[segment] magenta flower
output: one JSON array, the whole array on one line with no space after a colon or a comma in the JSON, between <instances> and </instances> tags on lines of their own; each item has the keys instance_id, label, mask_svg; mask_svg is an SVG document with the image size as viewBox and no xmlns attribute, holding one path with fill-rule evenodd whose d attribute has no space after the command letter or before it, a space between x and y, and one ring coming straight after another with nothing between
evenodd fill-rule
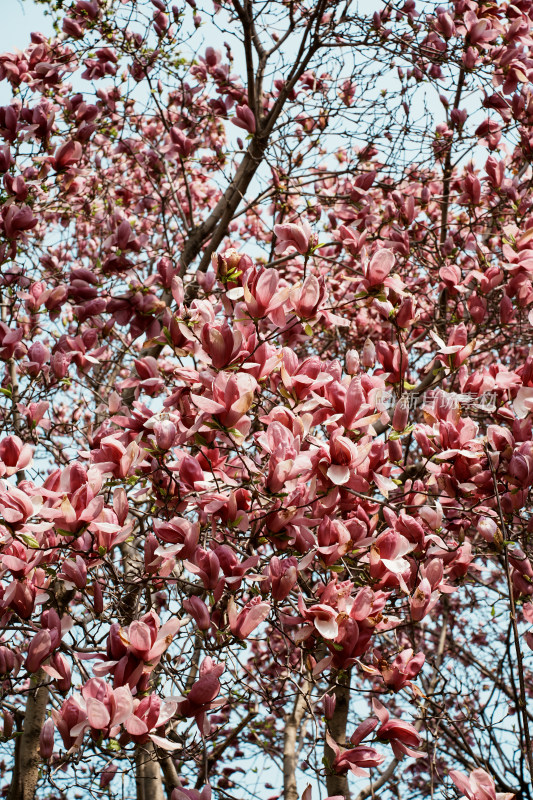
<instances>
[{"instance_id":1,"label":"magenta flower","mask_svg":"<svg viewBox=\"0 0 533 800\"><path fill-rule=\"evenodd\" d=\"M420 746L422 740L417 730L409 723L400 720L390 719L389 713L380 702L373 698L373 708L381 723L381 727L376 732L377 737L381 740L390 742L394 754L396 758L402 758L404 754L415 758L424 756L425 753L412 749Z\"/></svg>"},{"instance_id":2,"label":"magenta flower","mask_svg":"<svg viewBox=\"0 0 533 800\"><path fill-rule=\"evenodd\" d=\"M497 793L495 789L495 783L491 776L483 769L474 769L468 776L462 772L455 770L450 770L449 776L459 791L463 793L464 797L468 800L513 800L515 794L511 793Z\"/></svg>"},{"instance_id":3,"label":"magenta flower","mask_svg":"<svg viewBox=\"0 0 533 800\"><path fill-rule=\"evenodd\" d=\"M328 731L326 735L327 742L335 754L335 758L332 766L335 772L343 774L350 771L355 775L359 777L369 777L368 769L374 768L380 765L386 759L375 748L363 745L359 745L350 749L342 748L337 744Z\"/></svg>"},{"instance_id":4,"label":"magenta flower","mask_svg":"<svg viewBox=\"0 0 533 800\"><path fill-rule=\"evenodd\" d=\"M296 252L302 255L307 255L310 249L317 245L317 235L312 233L309 223L305 219L301 224L291 223L276 224L274 227L274 232L277 238L275 252L279 254L283 253L290 247L296 250Z\"/></svg>"},{"instance_id":5,"label":"magenta flower","mask_svg":"<svg viewBox=\"0 0 533 800\"><path fill-rule=\"evenodd\" d=\"M0 442L0 477L8 477L25 468L32 462L33 452L29 444L24 444L18 436L14 435L3 438Z\"/></svg>"},{"instance_id":6,"label":"magenta flower","mask_svg":"<svg viewBox=\"0 0 533 800\"><path fill-rule=\"evenodd\" d=\"M231 631L235 637L245 640L267 617L270 611L270 603L262 600L260 597L255 597L246 604L239 613L232 597L231 597L228 604L228 618Z\"/></svg>"}]
</instances>

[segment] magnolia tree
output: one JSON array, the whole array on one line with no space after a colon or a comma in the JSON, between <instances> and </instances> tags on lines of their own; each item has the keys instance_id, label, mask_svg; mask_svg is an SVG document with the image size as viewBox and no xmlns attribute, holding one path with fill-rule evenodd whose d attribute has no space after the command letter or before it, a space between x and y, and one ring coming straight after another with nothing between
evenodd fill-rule
<instances>
[{"instance_id":1,"label":"magnolia tree","mask_svg":"<svg viewBox=\"0 0 533 800\"><path fill-rule=\"evenodd\" d=\"M454 0L446 4L325 0L189 0L183 7L159 0L40 0L55 22L53 38L34 32L25 50L0 55L0 77L8 103L0 109L1 214L0 219L0 655L3 797L13 800L110 797L149 800L398 799L532 800L533 796L533 513L533 284L533 3L529 0Z\"/></svg>"}]
</instances>

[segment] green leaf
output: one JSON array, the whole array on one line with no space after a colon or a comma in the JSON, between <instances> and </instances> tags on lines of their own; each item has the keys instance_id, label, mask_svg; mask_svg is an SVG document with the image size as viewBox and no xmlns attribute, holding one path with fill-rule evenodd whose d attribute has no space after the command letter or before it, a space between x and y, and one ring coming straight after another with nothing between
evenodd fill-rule
<instances>
[{"instance_id":1,"label":"green leaf","mask_svg":"<svg viewBox=\"0 0 533 800\"><path fill-rule=\"evenodd\" d=\"M120 751L121 747L119 743L116 739L110 739L108 745L108 749L112 751Z\"/></svg>"},{"instance_id":2,"label":"green leaf","mask_svg":"<svg viewBox=\"0 0 533 800\"><path fill-rule=\"evenodd\" d=\"M40 547L39 543L32 534L24 533L20 533L20 537L28 547L36 549Z\"/></svg>"}]
</instances>

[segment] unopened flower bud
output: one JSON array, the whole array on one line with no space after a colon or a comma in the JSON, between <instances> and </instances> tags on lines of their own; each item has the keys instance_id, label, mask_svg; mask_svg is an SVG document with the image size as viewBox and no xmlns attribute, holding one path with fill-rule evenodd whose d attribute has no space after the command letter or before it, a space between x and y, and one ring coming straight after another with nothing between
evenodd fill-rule
<instances>
[{"instance_id":1,"label":"unopened flower bud","mask_svg":"<svg viewBox=\"0 0 533 800\"><path fill-rule=\"evenodd\" d=\"M364 367L368 368L372 368L374 366L376 357L376 350L374 345L372 341L367 338L364 344L362 353L362 357L361 361Z\"/></svg>"},{"instance_id":2,"label":"unopened flower bud","mask_svg":"<svg viewBox=\"0 0 533 800\"><path fill-rule=\"evenodd\" d=\"M169 420L164 420L154 425L154 430L157 447L161 450L167 451L173 446L177 433L176 426Z\"/></svg>"},{"instance_id":3,"label":"unopened flower bud","mask_svg":"<svg viewBox=\"0 0 533 800\"><path fill-rule=\"evenodd\" d=\"M40 743L39 747L42 758L48 759L53 755L54 737L54 725L53 720L50 718L44 722L40 735Z\"/></svg>"},{"instance_id":4,"label":"unopened flower bud","mask_svg":"<svg viewBox=\"0 0 533 800\"><path fill-rule=\"evenodd\" d=\"M359 372L360 360L359 355L356 350L351 349L346 354L346 369L349 375L355 375Z\"/></svg>"},{"instance_id":5,"label":"unopened flower bud","mask_svg":"<svg viewBox=\"0 0 533 800\"><path fill-rule=\"evenodd\" d=\"M336 699L335 695L327 694L324 697L324 715L328 720L332 719L335 709L336 705Z\"/></svg>"},{"instance_id":6,"label":"unopened flower bud","mask_svg":"<svg viewBox=\"0 0 533 800\"><path fill-rule=\"evenodd\" d=\"M409 406L407 398L402 396L396 405L393 416L392 425L395 431L399 432L403 431L407 427L409 412Z\"/></svg>"}]
</instances>

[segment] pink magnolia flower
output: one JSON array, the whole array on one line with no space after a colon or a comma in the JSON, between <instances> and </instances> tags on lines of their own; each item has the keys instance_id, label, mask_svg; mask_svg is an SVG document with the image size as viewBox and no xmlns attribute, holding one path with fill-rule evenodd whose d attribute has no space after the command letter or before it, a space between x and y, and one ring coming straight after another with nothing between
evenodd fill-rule
<instances>
[{"instance_id":1,"label":"pink magnolia flower","mask_svg":"<svg viewBox=\"0 0 533 800\"><path fill-rule=\"evenodd\" d=\"M267 316L277 325L282 326L285 322L285 314L283 307L291 291L289 286L280 285L280 273L275 269L248 269L243 284L243 300L249 315L254 319L261 319Z\"/></svg>"},{"instance_id":2,"label":"pink magnolia flower","mask_svg":"<svg viewBox=\"0 0 533 800\"><path fill-rule=\"evenodd\" d=\"M345 773L349 770L355 775L359 777L369 777L368 769L375 768L384 762L384 758L375 748L363 745L359 745L351 749L342 748L337 744L328 731L326 734L326 739L330 747L336 755L332 766L335 772L340 773ZM363 734L362 738L367 734Z\"/></svg>"},{"instance_id":3,"label":"pink magnolia flower","mask_svg":"<svg viewBox=\"0 0 533 800\"><path fill-rule=\"evenodd\" d=\"M0 477L4 476L8 477L23 469L29 465L32 460L33 452L29 444L24 444L18 436L14 435L3 438L0 442Z\"/></svg>"},{"instance_id":4,"label":"pink magnolia flower","mask_svg":"<svg viewBox=\"0 0 533 800\"><path fill-rule=\"evenodd\" d=\"M329 454L326 453L320 462L325 468L329 460L329 465L325 470L327 477L334 484L340 486L349 483L358 466L365 460L371 448L371 444L362 444L358 446L347 437L343 435L341 428L336 428L331 435L329 443Z\"/></svg>"},{"instance_id":5,"label":"pink magnolia flower","mask_svg":"<svg viewBox=\"0 0 533 800\"><path fill-rule=\"evenodd\" d=\"M14 652L6 646L0 645L0 675L4 676L13 671L15 676L19 670L22 658L19 654Z\"/></svg>"},{"instance_id":6,"label":"pink magnolia flower","mask_svg":"<svg viewBox=\"0 0 533 800\"><path fill-rule=\"evenodd\" d=\"M65 656L60 652L56 652L51 657L49 663L42 664L42 669L55 680L55 685L59 691L66 692L71 688L71 667Z\"/></svg>"},{"instance_id":7,"label":"pink magnolia flower","mask_svg":"<svg viewBox=\"0 0 533 800\"><path fill-rule=\"evenodd\" d=\"M110 784L114 777L118 769L118 765L111 761L104 769L101 774L100 779L99 785L101 789L106 788Z\"/></svg>"},{"instance_id":8,"label":"pink magnolia flower","mask_svg":"<svg viewBox=\"0 0 533 800\"><path fill-rule=\"evenodd\" d=\"M209 629L211 622L209 611L204 601L199 597L193 595L189 598L183 599L183 607L186 612L192 616L200 630L205 631Z\"/></svg>"},{"instance_id":9,"label":"pink magnolia flower","mask_svg":"<svg viewBox=\"0 0 533 800\"><path fill-rule=\"evenodd\" d=\"M85 709L79 701L77 695L73 695L64 701L59 712L52 708L51 715L56 727L63 741L65 748L69 749L80 744L83 737L83 733L74 735L70 732L86 717Z\"/></svg>"},{"instance_id":10,"label":"pink magnolia flower","mask_svg":"<svg viewBox=\"0 0 533 800\"><path fill-rule=\"evenodd\" d=\"M298 606L303 618L310 621L323 638L327 640L333 640L337 637L339 630L337 621L338 611L325 603L315 604L306 609L302 595L298 595Z\"/></svg>"},{"instance_id":11,"label":"pink magnolia flower","mask_svg":"<svg viewBox=\"0 0 533 800\"><path fill-rule=\"evenodd\" d=\"M58 147L51 162L56 171L64 170L79 161L82 155L82 147L79 141L68 141Z\"/></svg>"},{"instance_id":12,"label":"pink magnolia flower","mask_svg":"<svg viewBox=\"0 0 533 800\"><path fill-rule=\"evenodd\" d=\"M175 424L170 420L162 420L155 423L153 428L157 447L163 451L169 450L174 444L177 434L177 430Z\"/></svg>"},{"instance_id":13,"label":"pink magnolia flower","mask_svg":"<svg viewBox=\"0 0 533 800\"><path fill-rule=\"evenodd\" d=\"M138 445L136 441L132 441L127 444L123 441L124 434L117 434L113 433L103 438L100 443L100 447L91 450L91 461L102 474L110 474L118 478L125 478L135 473L135 470L148 465L145 459L146 451Z\"/></svg>"},{"instance_id":14,"label":"pink magnolia flower","mask_svg":"<svg viewBox=\"0 0 533 800\"><path fill-rule=\"evenodd\" d=\"M159 540L174 545L172 548L162 549L160 554L157 550L155 555L168 555L179 556L180 559L189 559L193 557L198 545L200 533L200 527L198 523L193 523L183 518L175 517L168 521L158 520L154 520L154 530L155 534Z\"/></svg>"},{"instance_id":15,"label":"pink magnolia flower","mask_svg":"<svg viewBox=\"0 0 533 800\"><path fill-rule=\"evenodd\" d=\"M53 609L43 612L41 618L41 622L42 628L32 639L29 645L25 665L26 669L30 672L35 673L59 645L61 641L63 633L69 626L70 619L66 617L61 621L56 611Z\"/></svg>"},{"instance_id":16,"label":"pink magnolia flower","mask_svg":"<svg viewBox=\"0 0 533 800\"><path fill-rule=\"evenodd\" d=\"M495 784L493 779L484 769L474 769L468 777L465 773L455 770L450 770L449 775L451 779L467 800L513 800L515 795L512 793L497 793L495 789Z\"/></svg>"},{"instance_id":17,"label":"pink magnolia flower","mask_svg":"<svg viewBox=\"0 0 533 800\"><path fill-rule=\"evenodd\" d=\"M169 646L175 633L179 630L181 622L175 617L170 619L161 626L160 619L155 612L151 611L140 619L133 621L126 630L121 630L122 640L130 652L144 662L150 662L154 667L162 654Z\"/></svg>"},{"instance_id":18,"label":"pink magnolia flower","mask_svg":"<svg viewBox=\"0 0 533 800\"><path fill-rule=\"evenodd\" d=\"M103 680L99 678L92 678L82 687L81 695L76 694L72 697L78 704L84 716L70 731L71 736L79 736L89 728L94 739L102 737L112 736L118 732L120 725L126 721L133 711L133 700L129 686L123 686L113 689Z\"/></svg>"},{"instance_id":19,"label":"pink magnolia flower","mask_svg":"<svg viewBox=\"0 0 533 800\"><path fill-rule=\"evenodd\" d=\"M290 247L296 250L299 254L304 255L308 254L311 248L315 247L318 242L317 235L312 233L311 229L308 222L305 219L301 224L291 223L278 224L274 226L274 232L277 238L275 249L276 254L283 253Z\"/></svg>"},{"instance_id":20,"label":"pink magnolia flower","mask_svg":"<svg viewBox=\"0 0 533 800\"><path fill-rule=\"evenodd\" d=\"M410 571L410 562L404 557L415 549L415 545L395 530L387 530L378 536L370 549L369 557L370 573L373 578L379 578L382 586L400 585L403 590L407 592L406 578Z\"/></svg>"},{"instance_id":21,"label":"pink magnolia flower","mask_svg":"<svg viewBox=\"0 0 533 800\"><path fill-rule=\"evenodd\" d=\"M428 578L423 578L416 589L409 601L411 613L413 620L420 621L432 610L439 600L440 595L439 591L433 591Z\"/></svg>"},{"instance_id":22,"label":"pink magnolia flower","mask_svg":"<svg viewBox=\"0 0 533 800\"><path fill-rule=\"evenodd\" d=\"M395 256L391 250L383 249L379 249L372 257L367 267L365 276L368 282L371 287L375 286L382 285L394 266L395 260Z\"/></svg>"},{"instance_id":23,"label":"pink magnolia flower","mask_svg":"<svg viewBox=\"0 0 533 800\"><path fill-rule=\"evenodd\" d=\"M286 599L297 582L298 576L298 562L295 556L280 560L277 556L273 556L270 561L267 574L270 580L270 589L273 599L280 602Z\"/></svg>"},{"instance_id":24,"label":"pink magnolia flower","mask_svg":"<svg viewBox=\"0 0 533 800\"><path fill-rule=\"evenodd\" d=\"M63 563L62 570L57 577L62 579L65 583L66 588L71 588L84 589L87 583L87 565L85 560L80 555L76 555L75 559L66 559Z\"/></svg>"},{"instance_id":25,"label":"pink magnolia flower","mask_svg":"<svg viewBox=\"0 0 533 800\"><path fill-rule=\"evenodd\" d=\"M397 691L411 684L411 679L417 676L424 664L425 660L425 655L421 652L413 656L413 650L409 648L399 653L390 665L382 666L381 671L384 681L392 690Z\"/></svg>"},{"instance_id":26,"label":"pink magnolia flower","mask_svg":"<svg viewBox=\"0 0 533 800\"><path fill-rule=\"evenodd\" d=\"M274 419L268 426L266 433L260 434L256 439L264 450L270 453L270 458L268 464L268 473L266 479L267 485L272 494L296 487L298 479L311 473L312 469L312 461L309 454L300 452L301 442L301 436L294 436L287 426Z\"/></svg>"},{"instance_id":27,"label":"pink magnolia flower","mask_svg":"<svg viewBox=\"0 0 533 800\"><path fill-rule=\"evenodd\" d=\"M212 794L210 785L205 785L201 790L189 788L180 787L173 789L170 800L211 800Z\"/></svg>"},{"instance_id":28,"label":"pink magnolia flower","mask_svg":"<svg viewBox=\"0 0 533 800\"><path fill-rule=\"evenodd\" d=\"M354 229L341 224L338 230L338 235L343 245L353 256L358 255L366 241L368 235L366 231L361 234Z\"/></svg>"},{"instance_id":29,"label":"pink magnolia flower","mask_svg":"<svg viewBox=\"0 0 533 800\"><path fill-rule=\"evenodd\" d=\"M236 116L231 119L232 123L238 127L246 130L250 133L254 133L256 129L256 123L254 114L248 105L238 105L236 108Z\"/></svg>"},{"instance_id":30,"label":"pink magnolia flower","mask_svg":"<svg viewBox=\"0 0 533 800\"><path fill-rule=\"evenodd\" d=\"M13 526L18 526L25 523L29 518L33 516L43 499L36 496L32 498L19 488L11 485L10 483L0 480L0 514L6 522Z\"/></svg>"},{"instance_id":31,"label":"pink magnolia flower","mask_svg":"<svg viewBox=\"0 0 533 800\"><path fill-rule=\"evenodd\" d=\"M436 334L430 330L430 335L439 346L437 358L446 364L448 363L451 367L458 368L471 354L475 345L475 339L468 343L468 335L466 326L462 323L452 328L449 335L447 344Z\"/></svg>"},{"instance_id":32,"label":"pink magnolia flower","mask_svg":"<svg viewBox=\"0 0 533 800\"><path fill-rule=\"evenodd\" d=\"M319 280L312 274L306 277L302 284L298 284L291 289L289 299L292 306L297 315L302 319L311 319L316 316L319 309L326 298L326 290L323 277Z\"/></svg>"},{"instance_id":33,"label":"pink magnolia flower","mask_svg":"<svg viewBox=\"0 0 533 800\"><path fill-rule=\"evenodd\" d=\"M96 665L93 670L96 676L101 676L110 673L114 676L114 686L128 685L132 689L136 686L142 690L148 683L148 677L159 662L162 654L169 646L173 637L181 625L181 621L175 617L169 620L161 626L160 619L155 612L151 611L139 620L135 620L125 629L121 629L117 622L112 624L109 631L107 646L107 653L109 660Z\"/></svg>"},{"instance_id":34,"label":"pink magnolia flower","mask_svg":"<svg viewBox=\"0 0 533 800\"><path fill-rule=\"evenodd\" d=\"M233 332L225 320L224 323L214 325L207 323L203 327L201 336L203 349L210 359L212 364L215 369L222 369L232 362L238 354L241 348L242 340L242 335L239 331Z\"/></svg>"},{"instance_id":35,"label":"pink magnolia flower","mask_svg":"<svg viewBox=\"0 0 533 800\"><path fill-rule=\"evenodd\" d=\"M212 385L212 399L204 396L191 394L191 400L198 409L206 414L214 416L225 427L230 428L234 427L244 434L249 429L250 421L245 415L251 407L254 400L254 393L257 387L257 383L253 377L245 373L230 374L226 372L220 372Z\"/></svg>"},{"instance_id":36,"label":"pink magnolia flower","mask_svg":"<svg viewBox=\"0 0 533 800\"><path fill-rule=\"evenodd\" d=\"M499 36L500 32L497 27L493 27L490 19L479 19L476 15L474 11L466 11L464 15L464 21L468 34L467 39L471 45L483 45L491 41Z\"/></svg>"},{"instance_id":37,"label":"pink magnolia flower","mask_svg":"<svg viewBox=\"0 0 533 800\"><path fill-rule=\"evenodd\" d=\"M129 687L120 687L114 690L100 678L91 678L82 688L81 693L75 693L64 702L59 711L52 709L51 713L56 727L62 738L65 747L69 750L80 745L86 730L90 729L94 739L118 734L120 726L131 714L133 710L133 700Z\"/></svg>"},{"instance_id":38,"label":"pink magnolia flower","mask_svg":"<svg viewBox=\"0 0 533 800\"><path fill-rule=\"evenodd\" d=\"M161 700L159 696L152 694L141 699L133 699L133 713L125 721L124 725L130 737L134 742L142 744L150 739L156 744L166 750L173 750L182 746L177 743L173 743L154 732L160 729L164 733L164 726L175 715L178 704L177 700Z\"/></svg>"},{"instance_id":39,"label":"pink magnolia flower","mask_svg":"<svg viewBox=\"0 0 533 800\"><path fill-rule=\"evenodd\" d=\"M255 597L247 603L239 613L232 597L231 596L228 605L228 618L231 631L235 637L245 640L267 617L270 611L270 602L264 601L259 597Z\"/></svg>"},{"instance_id":40,"label":"pink magnolia flower","mask_svg":"<svg viewBox=\"0 0 533 800\"><path fill-rule=\"evenodd\" d=\"M353 548L353 541L349 530L340 520L331 518L327 515L321 522L317 532L317 540L319 545L317 549L324 561L328 566L336 563L339 559Z\"/></svg>"},{"instance_id":41,"label":"pink magnolia flower","mask_svg":"<svg viewBox=\"0 0 533 800\"><path fill-rule=\"evenodd\" d=\"M27 230L34 228L38 223L38 218L33 216L32 210L28 205L23 205L19 207L15 205L10 205L3 213L3 223L5 234L8 239L15 239L19 238L21 233Z\"/></svg>"},{"instance_id":42,"label":"pink magnolia flower","mask_svg":"<svg viewBox=\"0 0 533 800\"><path fill-rule=\"evenodd\" d=\"M210 726L206 718L207 711L226 702L225 700L215 700L221 688L219 679L225 668L224 663L218 664L209 657L206 657L200 666L200 677L193 685L191 690L185 699L178 704L177 713L184 717L194 717L200 731L206 735L209 731Z\"/></svg>"},{"instance_id":43,"label":"pink magnolia flower","mask_svg":"<svg viewBox=\"0 0 533 800\"><path fill-rule=\"evenodd\" d=\"M389 713L380 702L373 698L373 708L381 723L381 726L376 733L377 737L382 740L390 742L394 754L396 758L402 758L404 754L415 758L424 756L424 753L413 749L420 746L422 740L417 730L409 723L400 720L390 719Z\"/></svg>"}]
</instances>

